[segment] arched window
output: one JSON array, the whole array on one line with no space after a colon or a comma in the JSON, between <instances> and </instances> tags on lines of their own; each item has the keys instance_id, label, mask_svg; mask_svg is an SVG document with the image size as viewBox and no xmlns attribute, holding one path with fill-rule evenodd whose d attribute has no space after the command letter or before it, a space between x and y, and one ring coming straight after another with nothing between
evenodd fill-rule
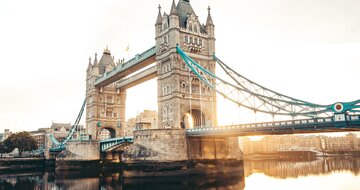
<instances>
[{"instance_id":1,"label":"arched window","mask_svg":"<svg viewBox=\"0 0 360 190\"><path fill-rule=\"evenodd\" d=\"M193 26L190 22L189 24L189 31L192 32L193 30Z\"/></svg>"},{"instance_id":2,"label":"arched window","mask_svg":"<svg viewBox=\"0 0 360 190\"><path fill-rule=\"evenodd\" d=\"M198 28L196 24L194 26L194 32L198 33L196 32L198 32Z\"/></svg>"}]
</instances>

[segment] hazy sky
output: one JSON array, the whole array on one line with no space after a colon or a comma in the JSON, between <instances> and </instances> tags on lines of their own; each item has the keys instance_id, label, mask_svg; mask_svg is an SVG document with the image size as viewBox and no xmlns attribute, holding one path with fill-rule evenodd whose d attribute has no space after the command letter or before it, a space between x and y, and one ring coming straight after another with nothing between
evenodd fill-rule
<instances>
[{"instance_id":1,"label":"hazy sky","mask_svg":"<svg viewBox=\"0 0 360 190\"><path fill-rule=\"evenodd\" d=\"M130 57L147 49L155 44L154 27L158 10L158 3L162 5L162 12L170 10L171 0L156 0L152 1L136 0L127 1L105 0L98 1L78 0L49 1L45 0L14 0L0 2L0 64L1 68L0 83L0 132L9 127L12 131L34 130L40 127L49 127L52 122L74 122L85 95L85 77L89 56L94 57L94 53L98 51L99 59L107 45L116 59L123 58L128 59L125 49L129 43ZM245 76L273 90L301 99L322 104L329 104L338 101L351 101L360 98L360 10L360 0L229 0L225 1L205 0L191 0L192 5L201 22L205 22L207 14L207 6L210 5L216 33L216 53L222 60ZM156 80L152 80L143 85L128 90L126 118L132 117L144 109L157 109L156 98ZM239 110L239 114L219 114L220 123L250 120L244 117ZM144 97L144 90L149 93Z\"/></svg>"}]
</instances>

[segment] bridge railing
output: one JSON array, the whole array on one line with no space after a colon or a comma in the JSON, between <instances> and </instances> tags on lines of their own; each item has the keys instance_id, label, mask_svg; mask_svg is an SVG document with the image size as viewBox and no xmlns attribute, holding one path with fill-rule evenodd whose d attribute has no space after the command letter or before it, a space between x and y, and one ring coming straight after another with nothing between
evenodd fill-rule
<instances>
[{"instance_id":1,"label":"bridge railing","mask_svg":"<svg viewBox=\"0 0 360 190\"><path fill-rule=\"evenodd\" d=\"M133 137L131 136L127 137L123 137L108 139L100 141L100 151L103 152L110 148L111 147L128 142L128 143L132 143L133 141Z\"/></svg>"},{"instance_id":2,"label":"bridge railing","mask_svg":"<svg viewBox=\"0 0 360 190\"><path fill-rule=\"evenodd\" d=\"M153 47L140 54L135 55L135 57L128 61L123 64L121 64L116 67L112 70L108 72L105 72L104 75L101 76L96 79L95 84L96 85L100 83L105 81L107 79L114 76L120 72L129 68L152 56L156 54L156 46Z\"/></svg>"},{"instance_id":3,"label":"bridge railing","mask_svg":"<svg viewBox=\"0 0 360 190\"><path fill-rule=\"evenodd\" d=\"M322 118L306 119L295 120L279 121L271 122L255 123L245 124L233 125L229 125L217 127L210 127L198 128L188 129L186 132L188 136L193 136L191 135L197 136L203 134L210 134L235 131L250 129L262 129L266 128L271 129L279 128L277 129L286 128L295 128L312 126L317 125L329 126L335 124L342 124L341 127L345 123L352 123L360 125L360 115L347 115L345 120L338 121L333 117Z\"/></svg>"}]
</instances>

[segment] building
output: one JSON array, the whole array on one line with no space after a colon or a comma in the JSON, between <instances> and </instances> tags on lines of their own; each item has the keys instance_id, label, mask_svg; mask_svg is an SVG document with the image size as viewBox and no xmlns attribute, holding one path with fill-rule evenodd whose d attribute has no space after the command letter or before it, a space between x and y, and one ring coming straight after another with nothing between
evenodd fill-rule
<instances>
[{"instance_id":1,"label":"building","mask_svg":"<svg viewBox=\"0 0 360 190\"><path fill-rule=\"evenodd\" d=\"M30 131L29 134L35 139L37 143L38 149L42 149L45 147L46 141L45 143L46 139L45 141L46 137L46 135L49 131L50 130L45 128L41 128L36 131Z\"/></svg>"},{"instance_id":2,"label":"building","mask_svg":"<svg viewBox=\"0 0 360 190\"><path fill-rule=\"evenodd\" d=\"M136 118L132 118L128 119L125 131L125 136L133 136L133 130L148 129L157 129L158 123L158 114L156 111L150 110L144 110L144 111L137 115Z\"/></svg>"},{"instance_id":3,"label":"building","mask_svg":"<svg viewBox=\"0 0 360 190\"><path fill-rule=\"evenodd\" d=\"M204 126L217 126L216 115L216 93L209 88L194 75L189 75L189 70L176 50L177 44L188 55L202 66L211 72L215 74L215 62L212 56L215 51L215 26L212 19L209 7L206 23L202 24L192 7L189 0L179 0L176 6L174 0L169 13L162 14L160 5L155 25L156 43L156 59L158 70L158 81L158 128L162 129L167 128L190 128Z\"/></svg>"},{"instance_id":4,"label":"building","mask_svg":"<svg viewBox=\"0 0 360 190\"><path fill-rule=\"evenodd\" d=\"M71 123L55 123L53 122L49 130L49 132L53 133L54 136L59 142L65 139L70 132L73 126ZM73 135L73 139L78 139L80 138L80 134L82 134L86 133L83 125L78 125L76 132Z\"/></svg>"},{"instance_id":5,"label":"building","mask_svg":"<svg viewBox=\"0 0 360 190\"><path fill-rule=\"evenodd\" d=\"M3 134L3 140L6 140L12 133L9 129L5 129L4 133Z\"/></svg>"},{"instance_id":6,"label":"building","mask_svg":"<svg viewBox=\"0 0 360 190\"><path fill-rule=\"evenodd\" d=\"M130 118L129 120L128 118L127 124L124 131L125 136L133 136L133 131L135 127L136 123L136 118Z\"/></svg>"},{"instance_id":7,"label":"building","mask_svg":"<svg viewBox=\"0 0 360 190\"><path fill-rule=\"evenodd\" d=\"M115 83L105 86L107 87L96 88L94 84L96 79L97 78L103 75L107 72L110 71L116 67L113 56L112 57L110 51L107 47L103 52L103 54L99 62L97 59L97 55L95 52L95 57L93 63L90 57L89 62L87 70L86 81L86 125L88 132L92 139L97 139L103 129L107 129L111 134L112 137L124 135L124 131L122 126L125 126L125 113L126 93L126 89L117 89ZM116 64L120 64L119 62Z\"/></svg>"},{"instance_id":8,"label":"building","mask_svg":"<svg viewBox=\"0 0 360 190\"><path fill-rule=\"evenodd\" d=\"M266 136L260 140L256 141L252 141L247 137L242 137L241 140L244 154L250 154L273 153L285 151L301 151L305 150L328 151L344 151L359 150L359 138L357 138L355 134L350 133L344 137L333 137L321 136L309 135L288 135L270 136Z\"/></svg>"}]
</instances>

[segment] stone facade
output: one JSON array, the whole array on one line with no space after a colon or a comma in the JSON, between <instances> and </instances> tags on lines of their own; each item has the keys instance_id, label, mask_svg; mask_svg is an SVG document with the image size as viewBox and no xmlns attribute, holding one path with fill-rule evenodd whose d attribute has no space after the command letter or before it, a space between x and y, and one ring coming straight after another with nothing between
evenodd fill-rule
<instances>
[{"instance_id":1,"label":"stone facade","mask_svg":"<svg viewBox=\"0 0 360 190\"><path fill-rule=\"evenodd\" d=\"M157 52L156 56L158 71L158 126L160 129L165 128L171 128L176 129L181 128L191 128L194 126L217 126L216 115L216 93L212 91L194 75L191 73L176 51L177 44L192 58L204 67L215 73L215 62L212 57L215 51L215 46L214 25L212 21L209 8L208 18L205 26L201 24L191 6L189 1L183 0L179 0L177 6L173 3L169 15L165 13L161 15L160 9L155 27ZM193 119L193 124L187 121L187 114L191 114Z\"/></svg>"},{"instance_id":2,"label":"stone facade","mask_svg":"<svg viewBox=\"0 0 360 190\"><path fill-rule=\"evenodd\" d=\"M185 131L180 129L148 129L146 130L142 130L134 131L134 143L124 152L123 157L123 161L157 161L159 162L170 161L187 160L187 147L186 140Z\"/></svg>"},{"instance_id":3,"label":"stone facade","mask_svg":"<svg viewBox=\"0 0 360 190\"><path fill-rule=\"evenodd\" d=\"M59 160L68 160L66 161L73 160L99 160L100 158L100 147L98 142L96 141L90 141L88 142L68 142L66 146L66 150L62 151L61 153L57 155L56 159Z\"/></svg>"},{"instance_id":4,"label":"stone facade","mask_svg":"<svg viewBox=\"0 0 360 190\"><path fill-rule=\"evenodd\" d=\"M112 57L109 50L105 49L101 58L99 62L97 60L97 56L95 53L95 58L93 63L91 63L91 57L89 60L89 64L87 69L86 84L86 124L88 132L91 136L92 139L98 139L100 133L102 129L107 129L111 132L111 137L124 136L125 116L126 94L126 90L116 89L115 83L110 84L105 87L96 88L94 84L97 77L101 76L105 74L116 66Z\"/></svg>"}]
</instances>

